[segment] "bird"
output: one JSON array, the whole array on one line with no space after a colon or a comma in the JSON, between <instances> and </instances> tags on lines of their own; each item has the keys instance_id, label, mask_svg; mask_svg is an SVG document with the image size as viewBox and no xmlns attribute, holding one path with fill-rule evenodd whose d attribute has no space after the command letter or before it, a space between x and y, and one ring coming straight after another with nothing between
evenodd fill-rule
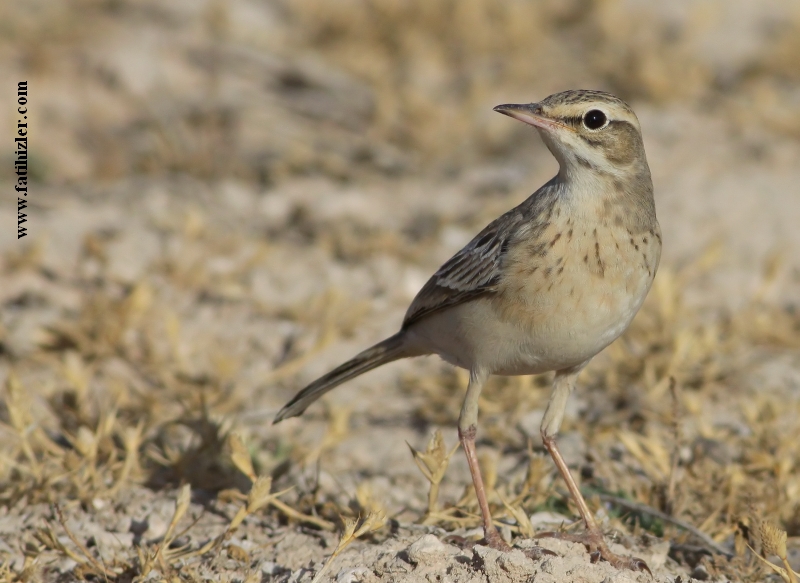
<instances>
[{"instance_id":1,"label":"bird","mask_svg":"<svg viewBox=\"0 0 800 583\"><path fill-rule=\"evenodd\" d=\"M493 110L534 127L560 166L557 174L520 204L491 222L431 276L410 304L399 331L309 384L279 411L273 423L302 414L310 404L335 387L384 364L404 358L436 354L446 362L469 371L469 379L458 421L458 438L465 453L481 513L485 544L500 550L510 549L493 522L475 448L479 397L490 375L530 375L555 371L553 385L540 429L544 446L566 484L586 527L582 534L561 536L585 544L594 562L602 558L619 568L650 571L643 559L614 555L558 449L556 438L580 370L627 329L652 286L661 255L662 237L657 217L652 182L638 117L627 103L610 93L594 90L566 90L529 104L503 104Z\"/></svg>"}]
</instances>

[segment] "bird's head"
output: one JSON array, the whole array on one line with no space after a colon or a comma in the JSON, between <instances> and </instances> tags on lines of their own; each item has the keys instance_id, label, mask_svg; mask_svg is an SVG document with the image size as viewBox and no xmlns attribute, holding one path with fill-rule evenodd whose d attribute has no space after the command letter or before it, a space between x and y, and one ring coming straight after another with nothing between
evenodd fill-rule
<instances>
[{"instance_id":1,"label":"bird's head","mask_svg":"<svg viewBox=\"0 0 800 583\"><path fill-rule=\"evenodd\" d=\"M647 166L639 121L630 107L622 100L608 93L588 90L571 90L552 95L536 103L498 105L494 110L536 127L547 146L559 162L563 172L569 176L587 170L619 177L646 170Z\"/></svg>"}]
</instances>

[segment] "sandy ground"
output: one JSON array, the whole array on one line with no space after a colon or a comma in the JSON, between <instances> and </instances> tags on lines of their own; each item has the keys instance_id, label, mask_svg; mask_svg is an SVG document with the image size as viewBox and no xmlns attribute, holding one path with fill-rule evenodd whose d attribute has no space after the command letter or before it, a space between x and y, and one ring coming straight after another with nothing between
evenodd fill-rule
<instances>
[{"instance_id":1,"label":"sandy ground","mask_svg":"<svg viewBox=\"0 0 800 583\"><path fill-rule=\"evenodd\" d=\"M651 577L592 562L583 546L546 537L539 542L555 554L529 559L530 532L581 528L536 434L548 393L548 379L496 379L483 398L479 449L502 532L517 548L507 555L483 547L465 459L456 450L443 477L434 514L427 513L430 487L408 448L424 451L436 429L452 449L465 375L432 358L394 363L338 388L303 416L272 427L271 417L301 386L397 328L409 302L431 273L491 219L522 200L557 171L555 162L535 134L490 111L493 104L518 100L520 87L499 85L458 110L477 121L440 144L425 134L398 137L382 88L347 67L340 45L293 62L279 47L291 45L289 21L311 29L306 12L285 21L249 2L211 3L205 13L177 4L168 10L147 5L91 6L87 17L112 23L99 37L59 30L59 40L26 54L25 36L63 18L78 24L77 8L15 16L16 47L4 46L3 68L9 79L34 70L40 110L32 150L43 170L32 190L28 238L18 242L9 227L2 236L0 375L3 379L0 575L7 580L313 581L333 554L320 579L326 581L649 581ZM566 456L617 551L646 559L656 581L762 580L767 572L743 543L763 519L788 532L788 559L800 570L800 318L796 301L800 288L800 134L776 125L761 106L746 109L758 80L780 78L783 97L797 95L798 73L741 73L763 53L779 62L780 51L715 4L720 16L685 37L699 65L742 81L731 90L660 100L658 82L641 78L630 94L642 124L664 238L662 268L647 304L626 336L593 361L572 398L560 442ZM615 499L636 502L704 531L729 558L666 519L620 507ZM792 10L776 2L750 18L766 26ZM576 66L563 71L569 81L619 82L619 72L597 79ZM541 98L560 81L552 70L540 86L528 85L527 101ZM335 553L349 521L376 520ZM719 36L729 23L743 41L727 52ZM234 37L214 45L215 32L217 9ZM684 22L687 6L654 15L658 22ZM4 197L0 225L14 225L14 204ZM83 59L59 57L57 48L73 44ZM75 104L94 106L94 128ZM255 476L279 497L256 494ZM68 82L85 74L92 80L80 91ZM235 110L236 122L228 128L221 112ZM772 111L789 111L791 101L777 100Z\"/></svg>"}]
</instances>

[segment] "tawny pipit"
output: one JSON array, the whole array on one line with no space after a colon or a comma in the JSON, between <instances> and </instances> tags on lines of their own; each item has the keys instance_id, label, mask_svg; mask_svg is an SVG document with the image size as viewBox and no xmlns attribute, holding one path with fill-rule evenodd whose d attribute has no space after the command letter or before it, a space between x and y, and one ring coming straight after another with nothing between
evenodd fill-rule
<instances>
[{"instance_id":1,"label":"tawny pipit","mask_svg":"<svg viewBox=\"0 0 800 583\"><path fill-rule=\"evenodd\" d=\"M524 375L556 371L552 393L541 426L541 436L578 507L588 531L581 539L591 551L616 565L636 569L647 568L642 560L619 557L609 552L601 532L556 446L555 438L564 415L566 403L580 370L628 327L650 289L660 258L661 236L654 205L653 190L638 119L627 104L606 92L575 90L554 94L535 104L497 106L494 110L534 126L561 166L557 175L521 204L493 221L433 275L411 303L399 332L356 356L303 389L277 414L275 422L300 414L315 400L338 385L379 366L401 358L432 354L471 372L457 430L468 461L481 512L486 541L497 548L507 548L492 521L475 450L479 395L489 375Z\"/></svg>"}]
</instances>

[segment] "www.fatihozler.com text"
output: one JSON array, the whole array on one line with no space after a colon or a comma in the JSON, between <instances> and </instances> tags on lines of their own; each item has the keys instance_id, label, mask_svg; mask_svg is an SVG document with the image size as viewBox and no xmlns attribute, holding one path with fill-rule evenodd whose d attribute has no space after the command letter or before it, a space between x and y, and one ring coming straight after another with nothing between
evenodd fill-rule
<instances>
[{"instance_id":1,"label":"www.fatihozler.com text","mask_svg":"<svg viewBox=\"0 0 800 583\"><path fill-rule=\"evenodd\" d=\"M14 163L16 178L15 188L18 200L18 240L27 235L27 229L24 225L27 221L27 216L28 196L28 128L28 86L27 81L20 81L17 86L17 111L19 115L15 140L15 159Z\"/></svg>"}]
</instances>

